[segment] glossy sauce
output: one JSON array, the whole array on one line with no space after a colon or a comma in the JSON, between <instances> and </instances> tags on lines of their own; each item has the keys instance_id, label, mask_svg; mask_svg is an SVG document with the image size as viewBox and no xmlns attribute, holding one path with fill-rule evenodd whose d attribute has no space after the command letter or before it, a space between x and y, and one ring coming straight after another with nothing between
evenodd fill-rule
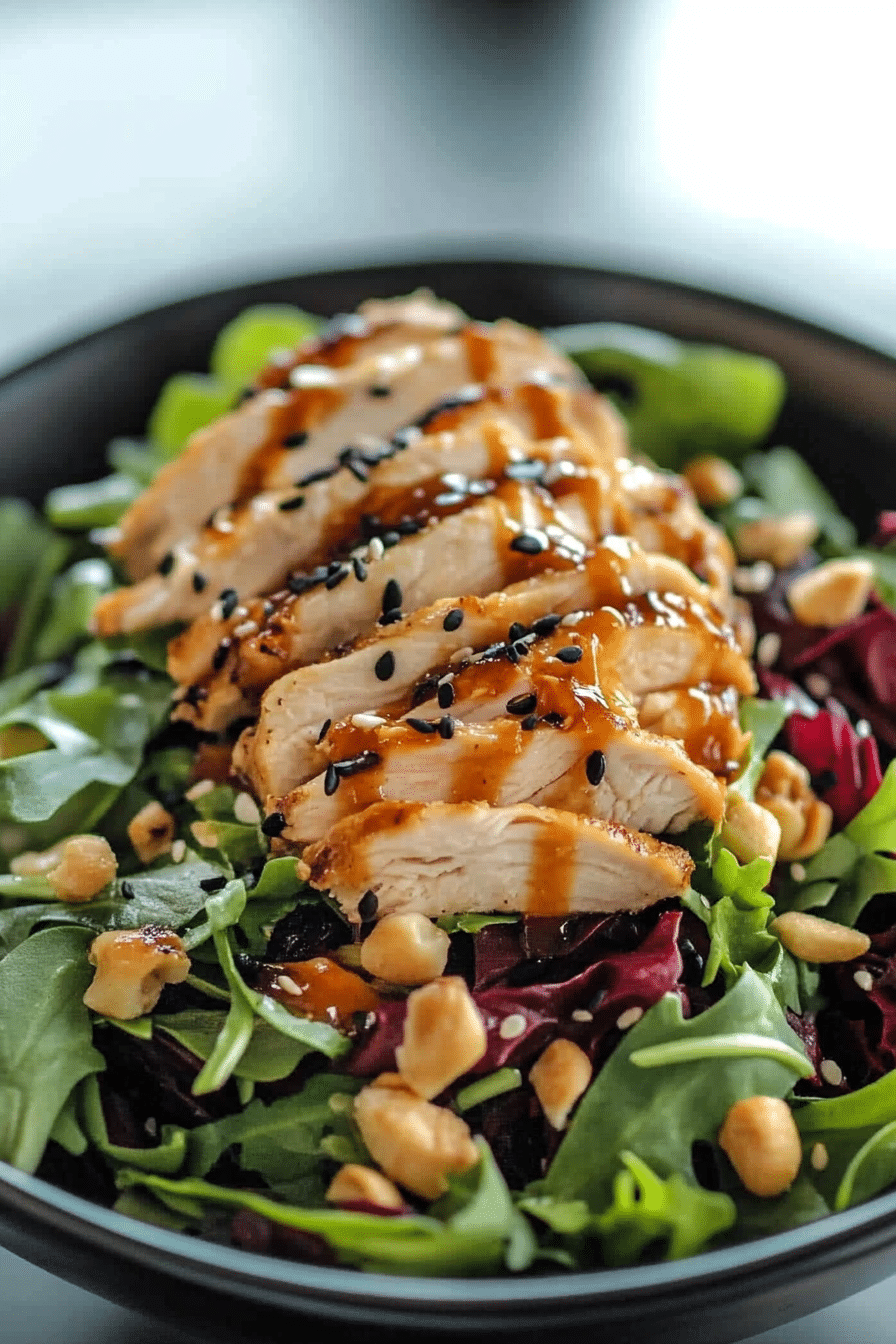
<instances>
[{"instance_id":1,"label":"glossy sauce","mask_svg":"<svg viewBox=\"0 0 896 1344\"><path fill-rule=\"evenodd\" d=\"M320 957L303 962L265 965L258 988L260 992L280 1003L296 1015L340 1027L349 1026L353 1013L374 1011L380 1004L379 995L367 981L326 957Z\"/></svg>"}]
</instances>

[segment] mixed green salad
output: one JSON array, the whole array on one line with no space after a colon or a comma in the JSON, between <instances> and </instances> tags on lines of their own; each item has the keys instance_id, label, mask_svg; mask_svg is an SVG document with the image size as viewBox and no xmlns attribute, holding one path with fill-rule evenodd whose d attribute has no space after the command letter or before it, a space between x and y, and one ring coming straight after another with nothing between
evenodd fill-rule
<instances>
[{"instance_id":1,"label":"mixed green salad","mask_svg":"<svg viewBox=\"0 0 896 1344\"><path fill-rule=\"evenodd\" d=\"M121 582L102 547L103 534L195 431L235 404L276 348L292 346L319 327L318 319L285 307L249 310L221 332L207 374L175 376L163 388L143 440L114 440L103 480L53 489L41 515L19 499L0 503L0 605L6 646L0 705L0 1159L140 1220L256 1250L372 1270L426 1274L544 1273L679 1257L803 1224L867 1199L896 1182L896 515L883 515L878 535L865 545L803 459L786 446L764 447L785 395L782 374L768 361L718 348L682 345L660 334L606 325L551 333L627 417L633 446L675 471L709 453L736 466L738 487L710 512L733 538L741 526L801 510L818 522L809 561L863 558L874 567L874 595L861 613L831 630L800 624L785 598L794 567L743 564L735 581L757 627L759 695L741 704L750 750L734 789L753 802L769 751L784 749L809 770L813 792L833 813L831 836L805 861L739 860L720 834L697 829L686 837L696 865L688 896L635 913L548 920L484 915L447 917L448 967L491 1012L554 1025L578 1003L596 1073L563 1132L547 1128L527 1076L537 1042L526 1032L446 1101L474 1132L479 1159L433 1202L405 1191L397 1205L325 1198L334 1174L346 1164L371 1165L353 1114L353 1098L385 1062L369 1012L356 1013L350 1028L293 1014L265 990L260 967L300 962L353 944L337 905L302 881L294 858L274 853L257 806L225 777L197 787L211 748L189 725L169 722L172 683L164 670L167 631L101 641L89 633L93 606ZM100 934L148 927L176 931L191 959L188 975L165 986L152 1011L126 1020L102 1016L84 1004L94 973L88 954ZM718 1138L731 1107L755 1096L786 1101L803 1148L796 1178L771 1197L749 1192ZM65 899L31 855L49 854L72 834L104 837L118 862L113 878L87 899ZM807 912L864 934L859 955L820 963L795 954L779 917ZM129 826L154 802L174 821L163 854L141 860Z\"/></svg>"}]
</instances>

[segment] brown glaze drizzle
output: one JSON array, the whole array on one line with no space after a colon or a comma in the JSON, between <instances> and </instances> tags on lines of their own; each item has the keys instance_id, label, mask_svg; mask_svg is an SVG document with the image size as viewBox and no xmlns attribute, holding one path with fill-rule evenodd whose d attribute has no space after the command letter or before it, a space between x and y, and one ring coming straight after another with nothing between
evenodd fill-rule
<instances>
[{"instance_id":1,"label":"brown glaze drizzle","mask_svg":"<svg viewBox=\"0 0 896 1344\"><path fill-rule=\"evenodd\" d=\"M372 986L358 975L326 957L318 957L309 961L293 963L269 964L264 967L258 987L260 992L280 1003L295 1015L329 1023L338 1027L348 1025L354 1013L373 1011L379 1006L380 998Z\"/></svg>"},{"instance_id":2,"label":"brown glaze drizzle","mask_svg":"<svg viewBox=\"0 0 896 1344\"><path fill-rule=\"evenodd\" d=\"M577 847L576 822L571 816L564 825L557 814L552 824L537 828L533 838L529 877L525 897L525 908L527 916L558 917L568 913L575 879Z\"/></svg>"},{"instance_id":3,"label":"brown glaze drizzle","mask_svg":"<svg viewBox=\"0 0 896 1344\"><path fill-rule=\"evenodd\" d=\"M291 434L301 431L310 431L322 420L337 409L344 402L344 395L339 389L323 387L295 388L288 395L288 402L275 409L272 419L272 428L268 436L243 465L236 489L234 503L239 504L247 502L264 489L281 459L288 450L284 447L284 439Z\"/></svg>"}]
</instances>

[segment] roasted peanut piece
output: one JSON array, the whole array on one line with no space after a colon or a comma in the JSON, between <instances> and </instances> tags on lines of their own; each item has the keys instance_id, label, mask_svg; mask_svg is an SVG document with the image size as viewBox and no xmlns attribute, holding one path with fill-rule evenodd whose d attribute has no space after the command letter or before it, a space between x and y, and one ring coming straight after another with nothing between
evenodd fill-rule
<instances>
[{"instance_id":1,"label":"roasted peanut piece","mask_svg":"<svg viewBox=\"0 0 896 1344\"><path fill-rule=\"evenodd\" d=\"M114 879L117 869L117 859L106 838L87 834L70 837L43 854L23 854L11 864L12 871L20 875L44 875L62 902L74 904L88 902Z\"/></svg>"},{"instance_id":2,"label":"roasted peanut piece","mask_svg":"<svg viewBox=\"0 0 896 1344\"><path fill-rule=\"evenodd\" d=\"M802 1158L802 1147L799 1132L787 1102L776 1097L754 1096L736 1102L729 1110L718 1135L718 1140L746 1189L757 1196L767 1198L782 1194L790 1187L798 1173Z\"/></svg>"},{"instance_id":3,"label":"roasted peanut piece","mask_svg":"<svg viewBox=\"0 0 896 1344\"><path fill-rule=\"evenodd\" d=\"M408 997L402 1044L395 1051L397 1067L403 1081L422 1097L430 1099L474 1066L484 1056L487 1046L486 1031L480 1014L463 978L446 976L416 990Z\"/></svg>"},{"instance_id":4,"label":"roasted peanut piece","mask_svg":"<svg viewBox=\"0 0 896 1344\"><path fill-rule=\"evenodd\" d=\"M355 1098L354 1115L364 1143L373 1158L387 1175L401 1186L427 1199L435 1199L447 1190L447 1175L469 1169L477 1163L479 1155L466 1122L451 1111L424 1100L404 1084L397 1074L385 1074L363 1089Z\"/></svg>"},{"instance_id":5,"label":"roasted peanut piece","mask_svg":"<svg viewBox=\"0 0 896 1344\"><path fill-rule=\"evenodd\" d=\"M530 1070L529 1078L544 1113L552 1127L558 1131L565 1128L572 1108L589 1085L592 1075L592 1066L588 1057L582 1049L570 1040L558 1038L548 1046Z\"/></svg>"},{"instance_id":6,"label":"roasted peanut piece","mask_svg":"<svg viewBox=\"0 0 896 1344\"><path fill-rule=\"evenodd\" d=\"M773 920L770 927L777 935L785 948L795 956L805 961L821 964L850 961L865 954L871 946L871 939L862 932L804 912L788 911Z\"/></svg>"},{"instance_id":7,"label":"roasted peanut piece","mask_svg":"<svg viewBox=\"0 0 896 1344\"><path fill-rule=\"evenodd\" d=\"M778 858L785 861L806 859L818 852L829 836L833 819L832 809L813 793L809 772L803 765L785 752L773 751L768 754L756 791L756 802L777 819L781 830Z\"/></svg>"},{"instance_id":8,"label":"roasted peanut piece","mask_svg":"<svg viewBox=\"0 0 896 1344\"><path fill-rule=\"evenodd\" d=\"M381 1173L367 1166L352 1163L344 1165L333 1178L324 1197L330 1202L339 1204L364 1203L390 1209L401 1209L404 1205L404 1199L394 1183Z\"/></svg>"},{"instance_id":9,"label":"roasted peanut piece","mask_svg":"<svg viewBox=\"0 0 896 1344\"><path fill-rule=\"evenodd\" d=\"M818 536L819 526L814 514L804 511L799 511L787 515L756 519L742 523L735 531L734 544L739 559L745 562L765 560L780 569L788 568L809 548Z\"/></svg>"},{"instance_id":10,"label":"roasted peanut piece","mask_svg":"<svg viewBox=\"0 0 896 1344\"><path fill-rule=\"evenodd\" d=\"M170 930L152 924L136 930L106 931L94 940L88 954L89 961L97 968L94 980L84 995L84 1003L94 1011L119 1020L130 1020L143 1016L156 1006L164 985L183 982L190 971L190 960L178 935Z\"/></svg>"},{"instance_id":11,"label":"roasted peanut piece","mask_svg":"<svg viewBox=\"0 0 896 1344\"><path fill-rule=\"evenodd\" d=\"M154 800L148 803L135 814L127 828L128 837L141 862L147 864L170 851L175 833L175 819L158 801Z\"/></svg>"},{"instance_id":12,"label":"roasted peanut piece","mask_svg":"<svg viewBox=\"0 0 896 1344\"><path fill-rule=\"evenodd\" d=\"M682 474L691 487L699 504L706 508L721 507L738 498L743 492L743 478L733 465L720 457L712 455L705 455L692 459L684 468Z\"/></svg>"},{"instance_id":13,"label":"roasted peanut piece","mask_svg":"<svg viewBox=\"0 0 896 1344\"><path fill-rule=\"evenodd\" d=\"M758 857L769 858L773 863L777 856L781 835L781 829L777 818L763 806L745 799L732 789L727 795L726 810L720 834L722 845L730 850L740 862L747 863Z\"/></svg>"},{"instance_id":14,"label":"roasted peanut piece","mask_svg":"<svg viewBox=\"0 0 896 1344\"><path fill-rule=\"evenodd\" d=\"M403 913L383 916L361 946L361 966L371 975L401 985L421 985L438 978L444 971L450 948L450 937L422 913Z\"/></svg>"},{"instance_id":15,"label":"roasted peanut piece","mask_svg":"<svg viewBox=\"0 0 896 1344\"><path fill-rule=\"evenodd\" d=\"M827 561L791 582L787 591L788 602L796 618L805 625L833 628L859 616L867 604L874 582L874 567L870 561L857 558Z\"/></svg>"}]
</instances>

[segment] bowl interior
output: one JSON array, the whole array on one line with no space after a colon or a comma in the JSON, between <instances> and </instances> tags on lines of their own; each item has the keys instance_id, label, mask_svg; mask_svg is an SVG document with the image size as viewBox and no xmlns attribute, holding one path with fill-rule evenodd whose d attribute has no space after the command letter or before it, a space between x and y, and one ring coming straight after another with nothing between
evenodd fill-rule
<instances>
[{"instance_id":1,"label":"bowl interior","mask_svg":"<svg viewBox=\"0 0 896 1344\"><path fill-rule=\"evenodd\" d=\"M288 278L247 285L169 305L78 340L0 379L0 494L18 493L39 501L50 486L101 474L105 445L116 434L140 434L160 385L173 372L205 369L213 339L224 323L251 303L288 301L324 315L352 309L365 297L402 293L424 284L479 317L510 316L542 327L605 319L654 327L684 338L723 343L776 358L788 374L790 393L773 438L803 452L862 530L870 527L875 511L896 499L896 362L835 335L734 300L634 276L581 268L509 262L435 262ZM12 1250L94 1290L147 1310L173 1309L177 1319L213 1324L216 1339L254 1327L261 1337L301 1315L305 1322L339 1321L359 1339L409 1330L515 1333L517 1340L559 1324L612 1328L616 1341L645 1338L661 1324L666 1340L737 1339L855 1292L891 1272L896 1241L896 1195L881 1196L866 1206L775 1238L673 1264L574 1276L464 1282L377 1277L251 1256L131 1222L5 1167L0 1178L0 1237Z\"/></svg>"}]
</instances>

